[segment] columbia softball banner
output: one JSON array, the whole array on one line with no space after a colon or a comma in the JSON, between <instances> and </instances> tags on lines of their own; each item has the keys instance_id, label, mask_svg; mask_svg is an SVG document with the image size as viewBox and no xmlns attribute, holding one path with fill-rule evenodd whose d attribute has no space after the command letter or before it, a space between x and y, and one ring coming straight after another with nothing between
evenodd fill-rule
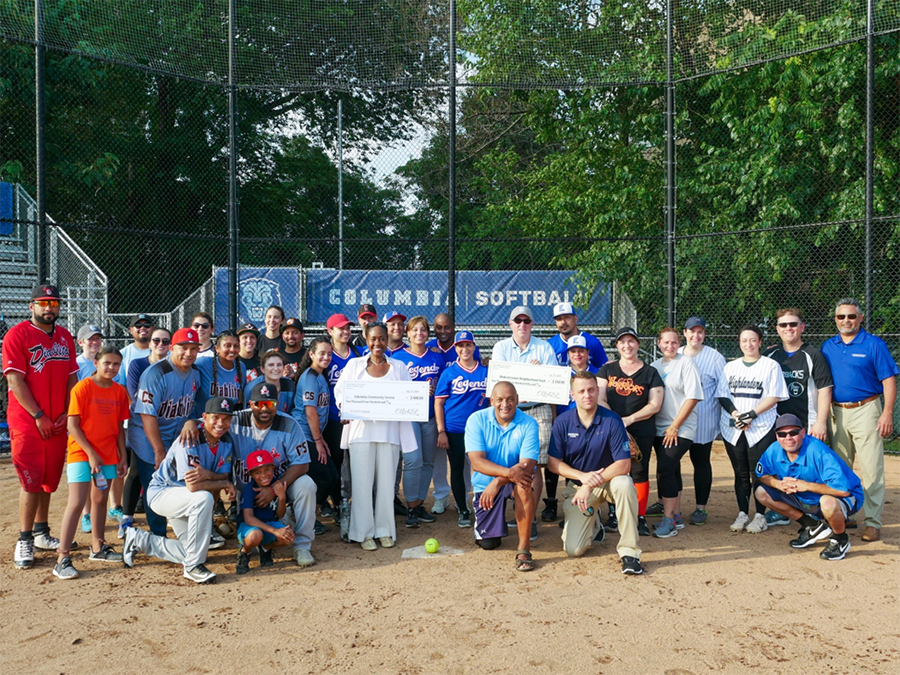
<instances>
[{"instance_id":1,"label":"columbia softball banner","mask_svg":"<svg viewBox=\"0 0 900 675\"><path fill-rule=\"evenodd\" d=\"M381 315L394 309L408 316L422 314L430 319L447 307L447 271L398 271L328 270L307 270L307 322L324 323L331 314L342 313L354 318L360 304L374 304ZM510 310L519 304L531 307L537 324L553 324L552 309L556 303L573 301L577 293L574 271L461 271L456 275L456 324L461 325L507 325ZM603 283L594 293L587 308L576 308L581 325L608 325L612 319L612 285Z\"/></svg>"},{"instance_id":2,"label":"columbia softball banner","mask_svg":"<svg viewBox=\"0 0 900 675\"><path fill-rule=\"evenodd\" d=\"M249 322L262 327L266 309L273 304L283 307L287 317L300 316L299 297L299 279L300 271L296 268L256 268L240 267L239 272L238 297L238 324ZM228 268L215 268L215 317L228 317ZM227 320L222 326L227 328Z\"/></svg>"}]
</instances>

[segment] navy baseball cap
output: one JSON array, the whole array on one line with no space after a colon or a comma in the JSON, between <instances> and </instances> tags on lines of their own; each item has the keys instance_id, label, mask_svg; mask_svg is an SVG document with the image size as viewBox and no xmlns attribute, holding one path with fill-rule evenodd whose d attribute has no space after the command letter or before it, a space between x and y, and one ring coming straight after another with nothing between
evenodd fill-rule
<instances>
[{"instance_id":1,"label":"navy baseball cap","mask_svg":"<svg viewBox=\"0 0 900 675\"><path fill-rule=\"evenodd\" d=\"M803 425L800 419L794 414L784 414L777 417L774 427L777 430L786 427L794 427L803 428Z\"/></svg>"},{"instance_id":2,"label":"navy baseball cap","mask_svg":"<svg viewBox=\"0 0 900 675\"><path fill-rule=\"evenodd\" d=\"M358 312L358 317L361 318L364 316L370 316L377 319L377 312L374 306L370 304L364 304L359 307Z\"/></svg>"},{"instance_id":3,"label":"navy baseball cap","mask_svg":"<svg viewBox=\"0 0 900 675\"><path fill-rule=\"evenodd\" d=\"M154 320L148 315L144 314L136 314L132 319L129 326L131 328L135 327L137 323L143 322L147 322L154 326L155 324Z\"/></svg>"},{"instance_id":4,"label":"navy baseball cap","mask_svg":"<svg viewBox=\"0 0 900 675\"><path fill-rule=\"evenodd\" d=\"M462 330L455 334L454 345L455 345L461 342L470 342L474 344L475 340L473 334L469 331Z\"/></svg>"},{"instance_id":5,"label":"navy baseball cap","mask_svg":"<svg viewBox=\"0 0 900 675\"><path fill-rule=\"evenodd\" d=\"M706 330L706 323L704 319L698 316L694 316L687 319L684 326L685 330L689 330L695 327L700 327Z\"/></svg>"},{"instance_id":6,"label":"navy baseball cap","mask_svg":"<svg viewBox=\"0 0 900 675\"><path fill-rule=\"evenodd\" d=\"M212 414L221 414L232 415L235 411L235 402L229 398L223 397L214 397L207 400L203 413Z\"/></svg>"},{"instance_id":7,"label":"navy baseball cap","mask_svg":"<svg viewBox=\"0 0 900 675\"><path fill-rule=\"evenodd\" d=\"M278 399L274 385L269 384L265 382L261 382L253 387L249 400L252 402L270 401L277 402Z\"/></svg>"}]
</instances>

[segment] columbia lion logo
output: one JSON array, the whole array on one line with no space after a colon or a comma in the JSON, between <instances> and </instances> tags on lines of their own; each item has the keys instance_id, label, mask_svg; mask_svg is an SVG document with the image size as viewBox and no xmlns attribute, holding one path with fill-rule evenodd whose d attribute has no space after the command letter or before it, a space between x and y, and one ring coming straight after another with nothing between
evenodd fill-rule
<instances>
[{"instance_id":1,"label":"columbia lion logo","mask_svg":"<svg viewBox=\"0 0 900 675\"><path fill-rule=\"evenodd\" d=\"M266 310L270 305L282 305L279 283L263 278L251 278L240 282L239 287L239 300L246 320L256 323L263 322Z\"/></svg>"}]
</instances>

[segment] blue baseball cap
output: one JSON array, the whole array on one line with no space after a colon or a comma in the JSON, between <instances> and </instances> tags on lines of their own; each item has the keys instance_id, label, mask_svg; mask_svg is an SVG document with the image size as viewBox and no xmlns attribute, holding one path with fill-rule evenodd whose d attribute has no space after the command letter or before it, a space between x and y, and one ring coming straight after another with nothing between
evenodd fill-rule
<instances>
[{"instance_id":1,"label":"blue baseball cap","mask_svg":"<svg viewBox=\"0 0 900 675\"><path fill-rule=\"evenodd\" d=\"M455 345L461 342L470 342L474 344L475 340L473 334L469 331L462 330L456 333L455 337L454 344Z\"/></svg>"},{"instance_id":2,"label":"blue baseball cap","mask_svg":"<svg viewBox=\"0 0 900 675\"><path fill-rule=\"evenodd\" d=\"M407 318L406 316L396 311L392 311L384 315L383 319L383 323L387 323L394 319L399 319L406 323Z\"/></svg>"},{"instance_id":3,"label":"blue baseball cap","mask_svg":"<svg viewBox=\"0 0 900 675\"><path fill-rule=\"evenodd\" d=\"M706 330L706 322L702 317L694 316L687 319L684 326L685 330L690 330L696 327L700 327Z\"/></svg>"}]
</instances>

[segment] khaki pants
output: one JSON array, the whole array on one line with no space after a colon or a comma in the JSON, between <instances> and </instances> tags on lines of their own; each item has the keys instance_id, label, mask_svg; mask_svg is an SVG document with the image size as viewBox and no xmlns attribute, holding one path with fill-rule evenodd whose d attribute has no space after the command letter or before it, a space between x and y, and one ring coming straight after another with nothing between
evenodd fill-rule
<instances>
[{"instance_id":1,"label":"khaki pants","mask_svg":"<svg viewBox=\"0 0 900 675\"><path fill-rule=\"evenodd\" d=\"M565 521L562 537L564 550L567 556L580 557L591 547L593 539L600 530L599 507L604 502L615 504L618 521L619 539L617 550L619 557L629 556L640 559L641 551L638 542L639 535L637 531L638 511L637 492L630 476L622 475L614 478L600 487L592 490L589 505L594 508L594 516L585 516L581 510L572 504L572 500L578 488L573 485L567 486L562 496Z\"/></svg>"},{"instance_id":2,"label":"khaki pants","mask_svg":"<svg viewBox=\"0 0 900 675\"><path fill-rule=\"evenodd\" d=\"M836 406L832 408L833 415L829 420L829 429L834 450L852 470L855 458L859 463L859 473L865 497L862 511L865 518L865 525L880 529L882 525L882 518L885 495L884 451L883 440L878 433L877 422L883 410L881 399L876 399L857 408L847 409Z\"/></svg>"}]
</instances>

